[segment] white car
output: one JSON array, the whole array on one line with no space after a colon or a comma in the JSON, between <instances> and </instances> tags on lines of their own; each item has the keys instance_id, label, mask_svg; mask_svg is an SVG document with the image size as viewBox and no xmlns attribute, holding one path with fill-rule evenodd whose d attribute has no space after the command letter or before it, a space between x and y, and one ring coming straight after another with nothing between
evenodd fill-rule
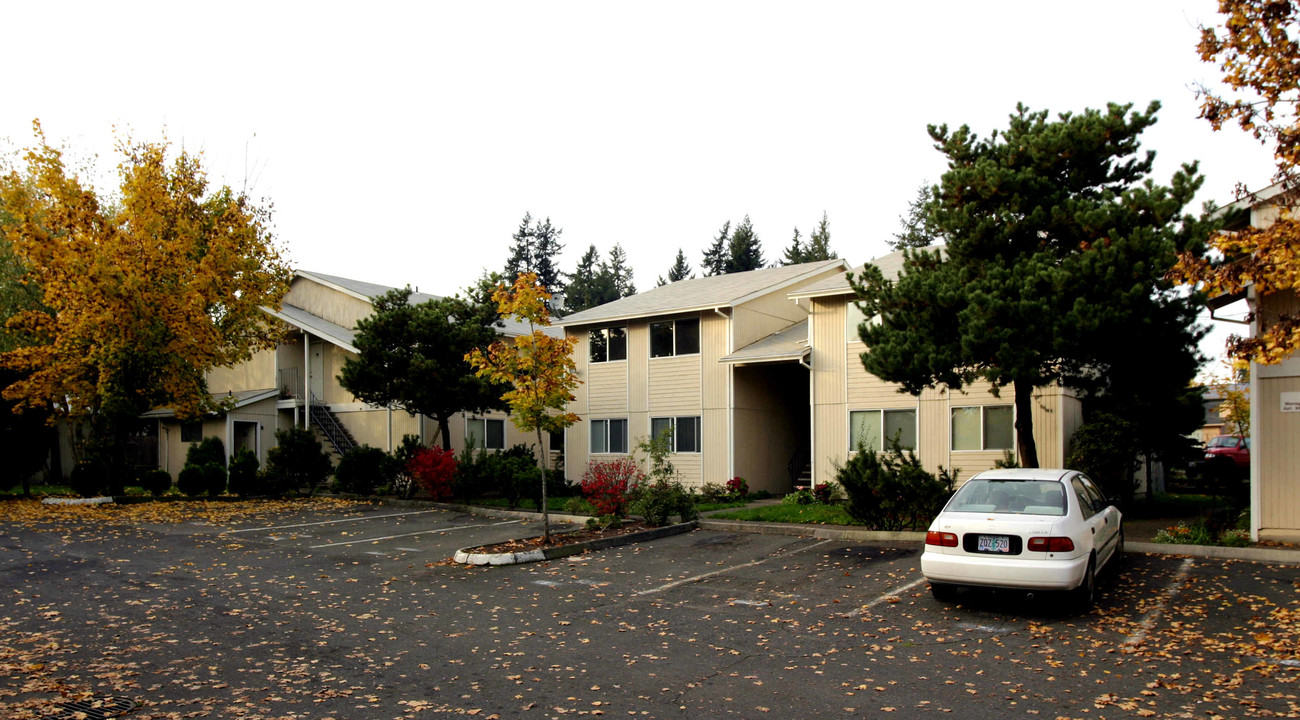
<instances>
[{"instance_id":1,"label":"white car","mask_svg":"<svg viewBox=\"0 0 1300 720\"><path fill-rule=\"evenodd\" d=\"M977 474L960 487L929 527L920 564L936 600L951 601L959 585L1034 590L1071 591L1081 608L1092 605L1096 574L1122 554L1124 542L1121 513L1086 476L1077 471L1058 469L998 469Z\"/></svg>"}]
</instances>

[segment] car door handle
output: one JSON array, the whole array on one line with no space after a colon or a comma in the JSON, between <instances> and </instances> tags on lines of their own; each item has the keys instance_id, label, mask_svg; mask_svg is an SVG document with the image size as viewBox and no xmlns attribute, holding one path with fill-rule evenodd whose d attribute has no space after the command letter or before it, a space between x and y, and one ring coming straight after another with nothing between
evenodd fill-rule
<instances>
[{"instance_id":1,"label":"car door handle","mask_svg":"<svg viewBox=\"0 0 1300 720\"><path fill-rule=\"evenodd\" d=\"M1091 530L1091 531L1094 536L1096 532L1096 528L1094 527L1093 527L1089 529Z\"/></svg>"}]
</instances>

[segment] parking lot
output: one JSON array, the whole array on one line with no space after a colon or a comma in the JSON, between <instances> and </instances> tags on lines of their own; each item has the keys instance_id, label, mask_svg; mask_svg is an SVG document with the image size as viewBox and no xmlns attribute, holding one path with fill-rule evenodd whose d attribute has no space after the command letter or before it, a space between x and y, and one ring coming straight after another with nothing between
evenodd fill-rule
<instances>
[{"instance_id":1,"label":"parking lot","mask_svg":"<svg viewBox=\"0 0 1300 720\"><path fill-rule=\"evenodd\" d=\"M221 524L198 521L126 525L0 525L0 717L37 717L65 692L129 697L140 704L132 718L402 718L445 713L505 718L586 715L661 717L941 716L952 712L971 717L1290 717L1300 714L1300 567L1134 553L1101 583L1097 608L1073 615L1055 598L1003 593L964 593L959 606L935 603L919 573L919 547L702 531L545 563L475 569L445 562L455 549L539 533L538 524L443 511L365 506L279 514Z\"/></svg>"}]
</instances>

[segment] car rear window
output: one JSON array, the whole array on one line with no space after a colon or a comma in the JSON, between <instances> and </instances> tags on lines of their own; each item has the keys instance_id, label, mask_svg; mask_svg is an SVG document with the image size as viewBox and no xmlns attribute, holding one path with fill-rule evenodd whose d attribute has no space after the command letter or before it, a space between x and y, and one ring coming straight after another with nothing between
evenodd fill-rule
<instances>
[{"instance_id":1,"label":"car rear window","mask_svg":"<svg viewBox=\"0 0 1300 720\"><path fill-rule=\"evenodd\" d=\"M975 479L969 481L960 488L945 508L945 512L1006 513L1036 515L1064 516L1066 512L1065 488L1058 481Z\"/></svg>"}]
</instances>

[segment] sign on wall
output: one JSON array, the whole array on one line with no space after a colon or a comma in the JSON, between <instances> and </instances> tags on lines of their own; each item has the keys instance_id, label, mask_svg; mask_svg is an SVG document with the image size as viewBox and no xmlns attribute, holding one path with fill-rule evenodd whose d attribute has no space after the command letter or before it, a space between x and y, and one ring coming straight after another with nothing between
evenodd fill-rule
<instances>
[{"instance_id":1,"label":"sign on wall","mask_svg":"<svg viewBox=\"0 0 1300 720\"><path fill-rule=\"evenodd\" d=\"M1280 393L1281 401L1281 412L1300 412L1300 392L1284 392Z\"/></svg>"}]
</instances>

